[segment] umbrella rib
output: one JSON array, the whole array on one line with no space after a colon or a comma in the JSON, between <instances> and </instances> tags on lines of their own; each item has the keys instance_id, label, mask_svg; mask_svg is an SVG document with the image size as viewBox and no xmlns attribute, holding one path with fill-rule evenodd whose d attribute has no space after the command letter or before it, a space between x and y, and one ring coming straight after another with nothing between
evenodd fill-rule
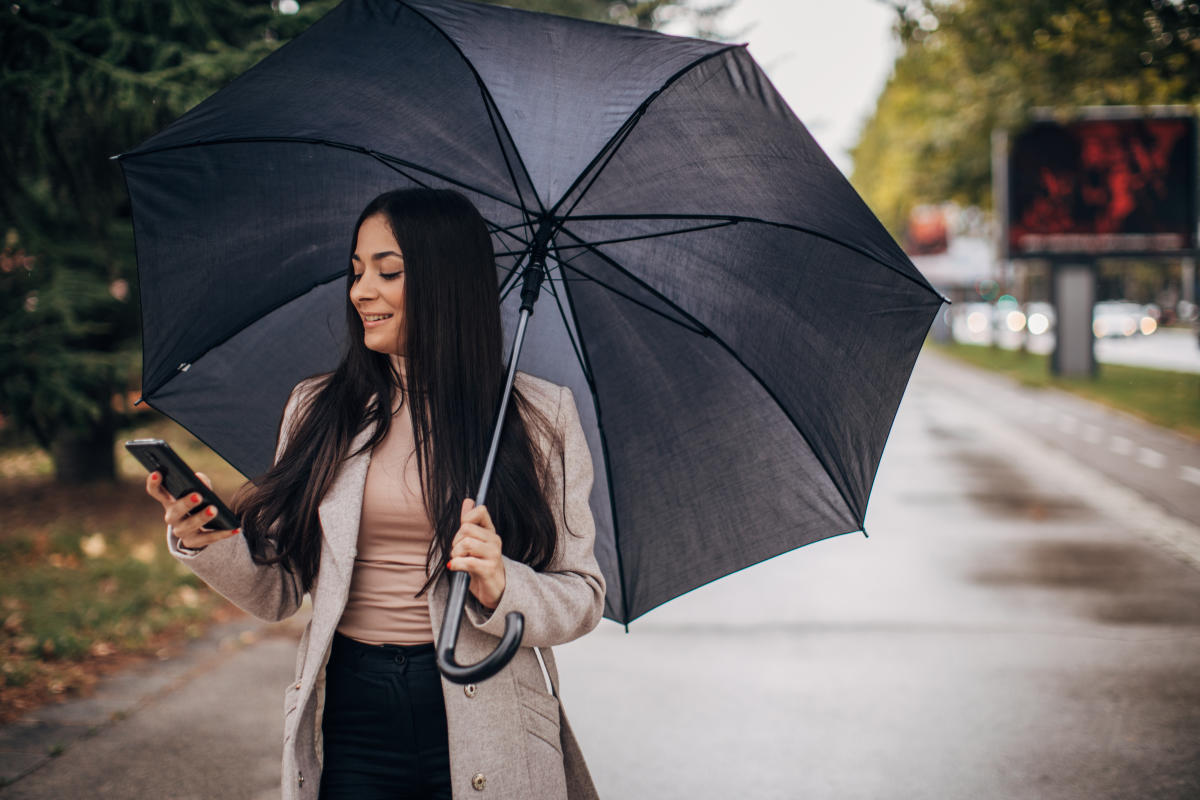
<instances>
[{"instance_id":1,"label":"umbrella rib","mask_svg":"<svg viewBox=\"0 0 1200 800\"><path fill-rule=\"evenodd\" d=\"M518 259L501 285L500 298L500 303L502 304L515 287L518 285L519 281L515 279L509 280L513 276L517 275L524 261L524 257Z\"/></svg>"},{"instance_id":2,"label":"umbrella rib","mask_svg":"<svg viewBox=\"0 0 1200 800\"><path fill-rule=\"evenodd\" d=\"M524 247L520 250L510 251L503 251L499 253L493 253L494 257L501 257L518 255L522 257L517 259L500 282L501 302L515 284L515 277L518 273L523 262L530 249L530 243L511 231L511 228L524 227L524 223L504 228L496 228L494 232L508 236L514 239Z\"/></svg>"},{"instance_id":3,"label":"umbrella rib","mask_svg":"<svg viewBox=\"0 0 1200 800\"><path fill-rule=\"evenodd\" d=\"M856 245L841 241L825 233L794 224L778 222L754 217L735 215L679 214L597 214L572 216L571 221L608 221L656 219L667 220L718 220L735 223L739 222L756 223L803 233L825 240L833 244L853 251L895 273L924 289L932 292L944 302L951 302L947 298L925 283ZM582 242L579 236L574 237Z\"/></svg>"},{"instance_id":4,"label":"umbrella rib","mask_svg":"<svg viewBox=\"0 0 1200 800\"><path fill-rule=\"evenodd\" d=\"M569 292L564 283L564 287L574 329L579 337L580 346L577 352L588 388L591 395L596 416L596 427L599 438L608 491L608 496L613 530L614 548L617 560L617 572L621 590L621 619L628 634L629 604L622 553L620 545L620 520L617 513L616 492L600 401L590 363L587 357L583 331L581 327ZM566 326L569 332L571 326Z\"/></svg>"},{"instance_id":5,"label":"umbrella rib","mask_svg":"<svg viewBox=\"0 0 1200 800\"><path fill-rule=\"evenodd\" d=\"M595 283L613 293L693 333L703 336L709 336L707 329L691 326L662 312L605 282L590 275L577 268L564 263L562 266L581 276L580 280L584 280ZM565 283L567 279L559 277L558 282Z\"/></svg>"},{"instance_id":6,"label":"umbrella rib","mask_svg":"<svg viewBox=\"0 0 1200 800\"><path fill-rule=\"evenodd\" d=\"M507 170L518 198L525 221L525 235L532 240L532 224L519 182L515 174L496 123L499 116L498 108L493 115L492 100L476 74L478 85L490 123ZM515 142L513 148L515 153ZM539 200L539 210L541 205Z\"/></svg>"},{"instance_id":7,"label":"umbrella rib","mask_svg":"<svg viewBox=\"0 0 1200 800\"><path fill-rule=\"evenodd\" d=\"M527 228L530 223L526 220L506 226L502 226L496 225L491 228L492 232L498 233L500 232L509 233L518 228Z\"/></svg>"},{"instance_id":8,"label":"umbrella rib","mask_svg":"<svg viewBox=\"0 0 1200 800\"><path fill-rule=\"evenodd\" d=\"M598 249L592 248L591 252L641 286L702 329L705 336L712 339L730 355L759 385L773 401L803 439L831 480L860 530L864 521L847 495L847 491L835 475L825 458L818 450L802 427L776 394L748 364L718 335L685 310L648 284L630 272L614 259ZM579 236L564 228L564 232L579 241Z\"/></svg>"},{"instance_id":9,"label":"umbrella rib","mask_svg":"<svg viewBox=\"0 0 1200 800\"><path fill-rule=\"evenodd\" d=\"M404 165L443 180L447 182L518 210L524 214L526 211L522 205L518 205L507 199L454 179L433 170L422 168L410 162L372 150L363 148L363 152L413 180L425 188L430 188L412 178L396 167L391 162Z\"/></svg>"},{"instance_id":10,"label":"umbrella rib","mask_svg":"<svg viewBox=\"0 0 1200 800\"><path fill-rule=\"evenodd\" d=\"M564 227L562 231L586 248L584 252L591 252L617 270L658 299L675 309L696 327L696 331L706 336L713 336L712 332L696 318L646 282L629 271L613 258L597 248L585 242L571 230ZM572 268L575 272L581 272L576 268Z\"/></svg>"},{"instance_id":11,"label":"umbrella rib","mask_svg":"<svg viewBox=\"0 0 1200 800\"><path fill-rule=\"evenodd\" d=\"M505 298L518 283L518 276L529 252L527 249L514 263L500 284L501 296L501 302Z\"/></svg>"},{"instance_id":12,"label":"umbrella rib","mask_svg":"<svg viewBox=\"0 0 1200 800\"><path fill-rule=\"evenodd\" d=\"M598 155L598 159L602 157L602 163L597 163L595 159L580 176L587 175L587 171L592 169L593 165L597 165L586 185L578 193L571 205L560 218L564 219L568 218L610 162L642 116L645 111L644 107L639 107L622 125ZM569 190L554 208L551 213L557 212L559 206L571 194ZM573 184L571 188L573 190L577 184Z\"/></svg>"},{"instance_id":13,"label":"umbrella rib","mask_svg":"<svg viewBox=\"0 0 1200 800\"><path fill-rule=\"evenodd\" d=\"M530 187L535 188L519 151L516 147L514 138L491 94L481 76L472 62L455 40L440 27L427 15L403 0L399 3L416 15L425 20L428 25L442 35L448 45L454 49L474 76L478 87L485 98L485 108L494 106L496 118L509 142L513 144L513 153ZM544 208L535 191L534 196L538 203L538 207L544 214ZM499 132L493 124L493 129L499 140ZM504 151L503 145L498 141L503 155ZM518 186L514 177L514 187ZM505 154L506 165L508 160ZM523 212L527 211L522 207Z\"/></svg>"},{"instance_id":14,"label":"umbrella rib","mask_svg":"<svg viewBox=\"0 0 1200 800\"><path fill-rule=\"evenodd\" d=\"M428 189L432 188L428 184L421 181L406 172L398 166L387 161L374 152L367 153L386 167L400 174L420 187L424 189Z\"/></svg>"},{"instance_id":15,"label":"umbrella rib","mask_svg":"<svg viewBox=\"0 0 1200 800\"><path fill-rule=\"evenodd\" d=\"M312 283L303 289L280 301L264 312L255 315L251 323L260 321L281 308L320 287L339 279L345 279L345 272L339 272L331 276ZM245 325L233 331L198 354L188 358L187 364L192 364L246 330L249 325ZM179 369L170 372L167 377L148 390L143 386L142 396L148 403L152 399L152 395L176 377Z\"/></svg>"},{"instance_id":16,"label":"umbrella rib","mask_svg":"<svg viewBox=\"0 0 1200 800\"><path fill-rule=\"evenodd\" d=\"M519 255L528 252L530 246L529 242L523 239L512 231L507 229L496 228L492 233L509 237L516 240L519 244L523 245L522 249L511 251L504 251L497 253L493 253L494 256Z\"/></svg>"},{"instance_id":17,"label":"umbrella rib","mask_svg":"<svg viewBox=\"0 0 1200 800\"><path fill-rule=\"evenodd\" d=\"M583 358L579 345L574 335L572 334L571 327L568 323L562 303L557 291L554 287L554 282L552 278L547 284L549 290L555 302L557 308L563 321L564 328L575 352L577 358L584 372L585 377L590 385L593 381L586 362Z\"/></svg>"},{"instance_id":18,"label":"umbrella rib","mask_svg":"<svg viewBox=\"0 0 1200 800\"><path fill-rule=\"evenodd\" d=\"M233 137L170 145L118 156L118 161L175 150L215 145L231 144L288 143L321 145L363 154L373 158L394 169L394 164L400 164L406 167L428 175L515 209L525 212L524 208L508 199L483 190L439 172L416 164L363 146L315 138L280 136L265 136L261 137Z\"/></svg>"},{"instance_id":19,"label":"umbrella rib","mask_svg":"<svg viewBox=\"0 0 1200 800\"><path fill-rule=\"evenodd\" d=\"M639 241L644 239L657 238L679 234L708 230L738 224L739 220L731 219L716 222L712 224L673 230L605 240L592 241L587 244L577 244L556 246L555 250L575 249L601 245ZM571 218L576 220L581 218Z\"/></svg>"},{"instance_id":20,"label":"umbrella rib","mask_svg":"<svg viewBox=\"0 0 1200 800\"><path fill-rule=\"evenodd\" d=\"M670 77L656 90L648 96L613 135L592 160L579 174L571 185L550 210L549 214L556 214L559 208L600 161L604 159L605 167L621 144L652 103L668 88L690 71L706 61L739 48L746 48L745 44L736 44L724 47L704 55L683 67ZM602 166L588 183L588 187L581 192L572 207L576 206L603 169ZM570 216L568 211L563 217Z\"/></svg>"}]
</instances>

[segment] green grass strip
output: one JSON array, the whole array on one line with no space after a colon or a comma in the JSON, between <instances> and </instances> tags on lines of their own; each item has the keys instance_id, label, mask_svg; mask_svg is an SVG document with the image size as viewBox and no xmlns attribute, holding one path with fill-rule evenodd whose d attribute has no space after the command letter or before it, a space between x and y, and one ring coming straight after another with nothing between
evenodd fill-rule
<instances>
[{"instance_id":1,"label":"green grass strip","mask_svg":"<svg viewBox=\"0 0 1200 800\"><path fill-rule=\"evenodd\" d=\"M1200 438L1200 374L1112 364L1098 364L1098 374L1094 379L1051 376L1048 356L994 347L929 341L927 345L936 351L964 362L1008 376L1027 386L1056 388L1131 414L1144 420L1195 438Z\"/></svg>"}]
</instances>

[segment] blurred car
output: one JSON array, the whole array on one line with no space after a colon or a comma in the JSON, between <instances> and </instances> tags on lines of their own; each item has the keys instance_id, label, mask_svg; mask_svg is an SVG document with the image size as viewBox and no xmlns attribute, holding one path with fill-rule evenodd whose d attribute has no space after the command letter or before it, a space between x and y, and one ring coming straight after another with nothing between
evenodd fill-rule
<instances>
[{"instance_id":1,"label":"blurred car","mask_svg":"<svg viewBox=\"0 0 1200 800\"><path fill-rule=\"evenodd\" d=\"M993 310L990 304L983 302L960 304L951 322L951 333L956 342L968 344L990 344L992 340L992 330Z\"/></svg>"},{"instance_id":2,"label":"blurred car","mask_svg":"<svg viewBox=\"0 0 1200 800\"><path fill-rule=\"evenodd\" d=\"M993 342L1001 347L1008 349L1017 349L1023 346L1025 337L1026 316L1016 299L1010 295L1006 295L996 301L992 311Z\"/></svg>"},{"instance_id":3,"label":"blurred car","mask_svg":"<svg viewBox=\"0 0 1200 800\"><path fill-rule=\"evenodd\" d=\"M1102 301L1093 306L1093 333L1098 338L1121 338L1130 337L1138 334L1149 335L1155 332L1158 326L1157 320L1150 307L1126 301Z\"/></svg>"},{"instance_id":4,"label":"blurred car","mask_svg":"<svg viewBox=\"0 0 1200 800\"><path fill-rule=\"evenodd\" d=\"M1026 318L1026 327L1030 336L1041 336L1053 332L1056 324L1056 315L1053 305L1047 302L1036 301L1025 304L1024 311Z\"/></svg>"}]
</instances>

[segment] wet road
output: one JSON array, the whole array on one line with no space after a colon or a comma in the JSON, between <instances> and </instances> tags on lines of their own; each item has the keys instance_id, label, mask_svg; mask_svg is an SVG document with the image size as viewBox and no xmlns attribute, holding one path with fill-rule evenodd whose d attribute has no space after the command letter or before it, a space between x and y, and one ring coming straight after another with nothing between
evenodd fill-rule
<instances>
[{"instance_id":1,"label":"wet road","mask_svg":"<svg viewBox=\"0 0 1200 800\"><path fill-rule=\"evenodd\" d=\"M946 372L953 366L930 361L924 370L932 378L941 374L941 384L948 395L960 398L990 418L989 426L1015 428L1073 456L1076 460L1143 495L1172 514L1200 527L1200 442L1145 423L1122 412L1110 410L1062 391L1026 388L986 372Z\"/></svg>"},{"instance_id":2,"label":"wet road","mask_svg":"<svg viewBox=\"0 0 1200 800\"><path fill-rule=\"evenodd\" d=\"M995 410L1015 402L986 376L923 354L889 442L868 513L869 540L858 534L827 540L728 577L659 608L633 624L629 635L610 621L580 641L558 648L566 704L603 798L705 799L1028 798L1051 800L1200 796L1200 529L1089 464L1095 460L1043 439L1036 412L1012 412L1030 419L1018 425ZM46 743L65 741L66 722L91 734L71 739L66 751L0 794L3 798L176 797L264 798L277 795L280 699L292 668L291 642L276 634L222 656L202 647L161 687L139 696L137 678L87 704L58 707L40 727L0 730L0 749L19 757L21 737L35 732Z\"/></svg>"},{"instance_id":3,"label":"wet road","mask_svg":"<svg viewBox=\"0 0 1200 800\"><path fill-rule=\"evenodd\" d=\"M604 797L821 798L1200 798L1200 530L991 411L972 372L923 355L886 451L867 520L871 538L853 535L827 540L712 584L634 621L629 634L608 621L588 638L560 649L565 702Z\"/></svg>"}]
</instances>

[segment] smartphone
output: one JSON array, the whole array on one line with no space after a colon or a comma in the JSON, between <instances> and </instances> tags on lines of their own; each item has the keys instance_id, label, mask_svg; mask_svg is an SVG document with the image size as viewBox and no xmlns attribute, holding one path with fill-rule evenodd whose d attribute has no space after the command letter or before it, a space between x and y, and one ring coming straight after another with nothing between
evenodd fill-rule
<instances>
[{"instance_id":1,"label":"smartphone","mask_svg":"<svg viewBox=\"0 0 1200 800\"><path fill-rule=\"evenodd\" d=\"M200 480L182 458L162 439L138 439L124 442L124 447L150 472L159 471L165 490L173 497L179 498L191 493L201 494L202 502L196 506L196 513L210 505L216 506L217 515L203 526L210 530L232 530L240 527L240 523L234 513L223 503L219 497Z\"/></svg>"}]
</instances>

